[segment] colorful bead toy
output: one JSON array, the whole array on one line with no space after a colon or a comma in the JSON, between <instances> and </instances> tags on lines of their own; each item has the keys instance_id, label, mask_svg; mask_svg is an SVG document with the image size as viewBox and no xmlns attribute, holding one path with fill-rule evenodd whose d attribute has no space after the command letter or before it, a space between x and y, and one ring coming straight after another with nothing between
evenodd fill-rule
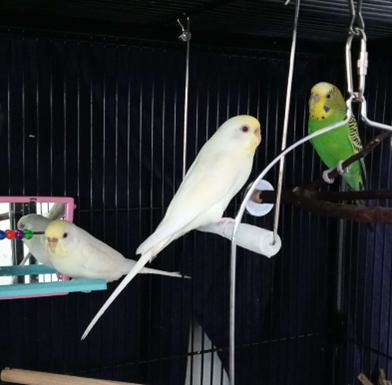
<instances>
[{"instance_id":1,"label":"colorful bead toy","mask_svg":"<svg viewBox=\"0 0 392 385\"><path fill-rule=\"evenodd\" d=\"M16 238L16 235L14 231L10 230L6 230L5 232L6 236L7 239L12 240Z\"/></svg>"},{"instance_id":2,"label":"colorful bead toy","mask_svg":"<svg viewBox=\"0 0 392 385\"><path fill-rule=\"evenodd\" d=\"M17 239L18 240L22 240L24 237L27 241L33 238L34 234L43 234L43 232L37 232L35 233L29 230L26 229L22 231L20 230L6 230L4 231L0 230L0 240L4 240L5 238L11 240Z\"/></svg>"}]
</instances>

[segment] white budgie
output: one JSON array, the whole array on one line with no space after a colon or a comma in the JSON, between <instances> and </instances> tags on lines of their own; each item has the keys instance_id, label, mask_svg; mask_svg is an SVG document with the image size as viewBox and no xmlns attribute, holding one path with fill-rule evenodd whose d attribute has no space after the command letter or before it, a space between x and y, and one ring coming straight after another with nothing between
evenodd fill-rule
<instances>
[{"instance_id":1,"label":"white budgie","mask_svg":"<svg viewBox=\"0 0 392 385\"><path fill-rule=\"evenodd\" d=\"M74 279L102 279L108 282L114 281L131 271L136 264L136 261L128 259L111 247L94 237L86 231L67 221L54 221L50 223L45 232L47 250L51 261L57 271ZM181 277L182 275L176 272L174 273L148 268L144 268L139 273L161 275L175 277Z\"/></svg>"},{"instance_id":2,"label":"white budgie","mask_svg":"<svg viewBox=\"0 0 392 385\"><path fill-rule=\"evenodd\" d=\"M18 221L17 226L20 231L26 229L34 232L44 232L51 221L64 217L65 213L65 204L61 203L54 203L46 218L38 214L29 214L24 216ZM46 251L44 235L35 235L32 239L28 240L24 238L23 241L29 250L29 253L24 258L20 264L22 267L26 262L33 255L36 259L47 267L54 268Z\"/></svg>"},{"instance_id":3,"label":"white budgie","mask_svg":"<svg viewBox=\"0 0 392 385\"><path fill-rule=\"evenodd\" d=\"M261 135L260 124L257 119L249 116L238 116L230 119L223 124L202 148L189 170L169 206L165 216L154 233L141 244L135 253L142 255L134 268L125 278L99 311L90 324L81 339L84 339L97 321L114 300L130 281L135 277L137 273L163 249L174 240L192 230L221 220L223 213L232 199L243 186L249 177L252 167L255 151L261 141Z\"/></svg>"},{"instance_id":4,"label":"white budgie","mask_svg":"<svg viewBox=\"0 0 392 385\"><path fill-rule=\"evenodd\" d=\"M46 249L46 241L44 235L34 235L32 239L29 240L24 237L23 241L29 250L30 253L27 255L21 263L21 265L24 265L26 260L28 260L32 255L40 262L46 266L55 269L51 261ZM47 218L37 214L29 214L22 217L18 222L17 226L19 230L28 230L38 232L44 232L51 221L51 220Z\"/></svg>"}]
</instances>

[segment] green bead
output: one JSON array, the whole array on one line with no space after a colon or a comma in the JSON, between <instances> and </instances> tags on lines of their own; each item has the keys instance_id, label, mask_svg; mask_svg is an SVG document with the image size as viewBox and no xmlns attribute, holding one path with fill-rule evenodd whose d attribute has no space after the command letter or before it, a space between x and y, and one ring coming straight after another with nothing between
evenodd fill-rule
<instances>
[{"instance_id":1,"label":"green bead","mask_svg":"<svg viewBox=\"0 0 392 385\"><path fill-rule=\"evenodd\" d=\"M32 231L26 229L24 230L23 231L25 235L25 239L28 240L32 239L34 235Z\"/></svg>"}]
</instances>

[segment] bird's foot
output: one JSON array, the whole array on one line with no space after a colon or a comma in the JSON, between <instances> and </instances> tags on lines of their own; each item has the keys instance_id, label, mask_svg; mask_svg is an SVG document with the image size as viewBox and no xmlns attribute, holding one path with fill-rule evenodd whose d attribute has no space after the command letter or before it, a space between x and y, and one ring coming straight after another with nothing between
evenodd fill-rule
<instances>
[{"instance_id":1,"label":"bird's foot","mask_svg":"<svg viewBox=\"0 0 392 385\"><path fill-rule=\"evenodd\" d=\"M342 175L348 172L349 171L348 167L344 169L343 170L342 165L344 161L342 160L341 159L338 163L337 168L338 173L341 175Z\"/></svg>"},{"instance_id":2,"label":"bird's foot","mask_svg":"<svg viewBox=\"0 0 392 385\"><path fill-rule=\"evenodd\" d=\"M324 171L322 176L324 181L329 184L332 184L334 182L334 178L329 178L328 175L332 170L333 172L333 169L329 169Z\"/></svg>"}]
</instances>

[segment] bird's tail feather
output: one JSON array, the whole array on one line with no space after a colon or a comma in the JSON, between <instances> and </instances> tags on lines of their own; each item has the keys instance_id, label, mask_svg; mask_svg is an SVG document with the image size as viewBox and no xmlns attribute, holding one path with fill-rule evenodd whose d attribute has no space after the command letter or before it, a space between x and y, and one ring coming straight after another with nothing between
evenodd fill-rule
<instances>
[{"instance_id":1,"label":"bird's tail feather","mask_svg":"<svg viewBox=\"0 0 392 385\"><path fill-rule=\"evenodd\" d=\"M358 206L366 206L366 201L364 200L357 200L353 202L355 203L354 204ZM359 191L364 191L365 189L365 187L362 178L360 180L359 187ZM370 232L373 232L374 228L372 224L371 223L367 223L367 227ZM356 191L348 184L347 183L347 187L349 191Z\"/></svg>"},{"instance_id":2,"label":"bird's tail feather","mask_svg":"<svg viewBox=\"0 0 392 385\"><path fill-rule=\"evenodd\" d=\"M148 263L151 258L150 252L142 255L135 265L133 269L128 273L120 284L108 299L95 316L88 326L80 340L84 340L97 322L107 309L114 301L116 298L123 290L127 285L141 270Z\"/></svg>"},{"instance_id":3,"label":"bird's tail feather","mask_svg":"<svg viewBox=\"0 0 392 385\"><path fill-rule=\"evenodd\" d=\"M155 269L149 268L143 268L140 272L140 273L145 274L152 274L180 278L184 277L185 278L189 279L192 278L188 276L184 276L179 272L169 272Z\"/></svg>"},{"instance_id":4,"label":"bird's tail feather","mask_svg":"<svg viewBox=\"0 0 392 385\"><path fill-rule=\"evenodd\" d=\"M355 200L354 203L359 206L366 206L366 202L363 200ZM358 191L358 190L353 189L348 183L347 186L347 190L350 191ZM361 191L365 190L364 189L363 185L361 183L359 186L359 191Z\"/></svg>"}]
</instances>

